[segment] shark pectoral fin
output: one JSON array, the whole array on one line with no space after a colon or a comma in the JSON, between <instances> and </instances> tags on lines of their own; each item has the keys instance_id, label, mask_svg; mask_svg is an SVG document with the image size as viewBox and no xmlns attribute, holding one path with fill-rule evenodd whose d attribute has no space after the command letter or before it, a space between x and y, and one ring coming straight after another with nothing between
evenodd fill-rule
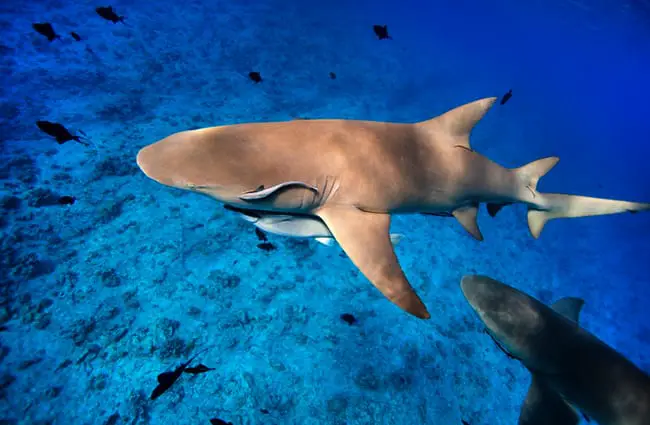
<instances>
[{"instance_id":1,"label":"shark pectoral fin","mask_svg":"<svg viewBox=\"0 0 650 425\"><path fill-rule=\"evenodd\" d=\"M468 206L457 209L452 213L453 215L468 232L476 239L482 242L483 237L479 228L477 222L478 207L474 205L472 206Z\"/></svg>"},{"instance_id":2,"label":"shark pectoral fin","mask_svg":"<svg viewBox=\"0 0 650 425\"><path fill-rule=\"evenodd\" d=\"M580 418L576 411L568 404L564 401L560 395L555 392L537 377L533 375L529 390L521 409L518 425L544 425L548 424L559 425L575 425L579 423Z\"/></svg>"},{"instance_id":3,"label":"shark pectoral fin","mask_svg":"<svg viewBox=\"0 0 650 425\"><path fill-rule=\"evenodd\" d=\"M409 283L398 262L389 236L390 220L390 214L372 213L364 212L353 206L327 206L319 209L316 213L326 224L341 247L353 263L380 292L396 305L419 318L426 319L430 318L429 312Z\"/></svg>"},{"instance_id":4,"label":"shark pectoral fin","mask_svg":"<svg viewBox=\"0 0 650 425\"><path fill-rule=\"evenodd\" d=\"M573 297L566 297L561 299L560 299L551 305L551 308L558 313L575 322L579 324L579 316L582 308L584 304L584 300L579 298Z\"/></svg>"},{"instance_id":5,"label":"shark pectoral fin","mask_svg":"<svg viewBox=\"0 0 650 425\"><path fill-rule=\"evenodd\" d=\"M265 189L263 185L254 190L246 192L240 195L239 198L243 200L250 201L259 200L267 198L286 188L295 187L301 187L307 189L316 193L318 193L318 189L315 187L303 182L297 181L287 181Z\"/></svg>"}]
</instances>

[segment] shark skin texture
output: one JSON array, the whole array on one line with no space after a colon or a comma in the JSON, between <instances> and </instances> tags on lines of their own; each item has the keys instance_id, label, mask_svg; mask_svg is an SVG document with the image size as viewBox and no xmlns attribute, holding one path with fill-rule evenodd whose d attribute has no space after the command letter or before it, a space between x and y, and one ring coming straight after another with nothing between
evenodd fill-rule
<instances>
[{"instance_id":1,"label":"shark skin texture","mask_svg":"<svg viewBox=\"0 0 650 425\"><path fill-rule=\"evenodd\" d=\"M477 221L478 204L487 203L491 216L506 204L523 203L528 206L528 224L532 235L537 238L548 220L565 217L577 217L649 210L650 204L537 192L537 181L559 161L557 157L543 158L516 169L504 168L472 149L469 140L470 132L494 104L496 96L465 104L431 119L416 123L400 123L331 119L238 124L206 128L176 133L143 148L137 154L136 162L145 175L161 184L210 196L234 210L245 210L259 218L280 214L284 215L281 234L285 236L311 234L309 228L319 229L323 222L333 237L361 273L387 298L408 313L423 319L431 318L429 312L407 279L394 252L389 232L392 214L419 213L454 217L477 240L483 240ZM294 231L285 218L296 217Z\"/></svg>"}]
</instances>

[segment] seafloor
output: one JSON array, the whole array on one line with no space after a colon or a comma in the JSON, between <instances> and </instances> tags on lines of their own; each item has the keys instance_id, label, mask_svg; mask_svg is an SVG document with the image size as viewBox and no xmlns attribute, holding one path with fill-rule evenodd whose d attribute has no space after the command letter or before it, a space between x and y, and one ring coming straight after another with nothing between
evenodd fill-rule
<instances>
[{"instance_id":1,"label":"seafloor","mask_svg":"<svg viewBox=\"0 0 650 425\"><path fill-rule=\"evenodd\" d=\"M650 201L648 95L650 9L638 2L572 2L470 1L441 2L299 1L117 1L111 5L127 19L114 25L95 14L96 1L4 2L0 3L0 79L1 208L0 413L1 424L208 424L211 417L242 424L461 424L514 424L530 378L524 368L501 353L486 335L458 289L461 275L477 272L494 276L549 303L563 296L584 297L583 325L648 371L650 367L650 213L551 221L538 241L528 234L523 206L506 207L494 220L482 209L478 220L486 240L477 243L451 218L395 216L392 231L406 235L396 249L403 269L433 314L430 321L416 320L388 302L364 279L338 247L271 236L276 251L261 251L252 227L210 199L157 185L136 169L135 154L143 146L184 129L242 122L327 117L412 122L432 117L465 102L514 90L511 101L490 111L471 136L474 149L511 168L545 156L559 155L563 160L540 184L538 189L638 201ZM158 376L207 346L198 361L216 370L182 379L156 401L148 400ZM91 147L72 142L59 145L35 126L37 119L58 122L90 136ZM33 22L51 22L63 39L50 42L32 29ZM393 40L378 40L372 32L373 24L387 24ZM75 196L74 205L52 203L61 195ZM248 79L249 71L260 71L264 81L257 85ZM345 312L358 320L350 326L339 318ZM69 31L76 31L83 39L74 42Z\"/></svg>"}]
</instances>

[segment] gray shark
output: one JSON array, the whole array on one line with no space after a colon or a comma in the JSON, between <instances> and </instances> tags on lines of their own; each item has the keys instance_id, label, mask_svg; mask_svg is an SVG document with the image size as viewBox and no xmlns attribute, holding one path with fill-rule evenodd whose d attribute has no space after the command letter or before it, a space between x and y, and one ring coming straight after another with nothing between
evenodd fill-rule
<instances>
[{"instance_id":1,"label":"gray shark","mask_svg":"<svg viewBox=\"0 0 650 425\"><path fill-rule=\"evenodd\" d=\"M391 214L420 213L455 217L468 232L478 240L483 238L476 221L479 203L488 203L493 214L503 205L521 203L528 205L528 224L533 237L538 237L547 221L554 218L609 214L650 209L650 204L610 200L568 195L539 193L536 189L538 180L559 161L556 157L544 158L519 168L507 169L474 151L469 144L469 133L497 99L493 97L472 102L417 124L331 119L239 124L179 132L141 149L137 155L137 163L146 176L162 184L207 195L235 208L296 216L296 235L305 227L305 215L322 220L346 254L370 282L390 300L404 310L420 318L429 318L430 314L408 281L398 262L389 235Z\"/></svg>"},{"instance_id":2,"label":"gray shark","mask_svg":"<svg viewBox=\"0 0 650 425\"><path fill-rule=\"evenodd\" d=\"M532 381L519 418L519 425L576 425L580 418L578 412L597 421L601 425L650 425L650 376L619 353L578 324L579 314L585 302L577 298L563 298L550 307L514 288L485 276L473 275L463 277L461 284L462 292L485 326L488 333L505 353L519 361L532 373Z\"/></svg>"}]
</instances>

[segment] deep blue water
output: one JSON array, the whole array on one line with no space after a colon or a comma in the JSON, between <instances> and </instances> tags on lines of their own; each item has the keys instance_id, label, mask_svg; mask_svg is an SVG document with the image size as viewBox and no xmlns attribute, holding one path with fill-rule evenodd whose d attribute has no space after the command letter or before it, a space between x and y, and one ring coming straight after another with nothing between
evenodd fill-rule
<instances>
[{"instance_id":1,"label":"deep blue water","mask_svg":"<svg viewBox=\"0 0 650 425\"><path fill-rule=\"evenodd\" d=\"M210 199L158 185L139 172L134 159L139 149L179 130L235 123L321 117L411 122L430 118L469 101L514 90L511 101L490 111L472 133L472 147L504 166L515 167L548 155L559 155L561 163L540 181L539 191L563 192L634 201L650 201L650 77L650 5L643 1L371 1L116 1L111 5L128 19L116 25L97 16L95 7L109 5L85 1L1 2L0 6L2 242L0 256L2 287L0 318L0 424L206 424L215 416L238 424L376 424L515 424L530 377L522 366L503 355L486 336L457 286L463 274L478 272L495 277L549 303L565 295L585 298L582 325L650 372L650 266L650 214L628 214L552 221L537 241L528 234L523 206L508 207L493 219L482 208L478 220L486 240L476 243L454 220L416 215L394 217L392 231L406 235L396 249L401 265L433 316L428 322L412 318L383 298L338 248L269 235L277 251L260 251L253 228ZM171 369L205 346L199 361L216 370L194 377L185 376L158 400L148 400L159 373ZM37 120L53 121L89 135L91 147L72 142L59 145L35 126ZM51 22L63 39L50 42L31 28L33 22ZM377 40L372 25L386 23L393 40ZM75 196L74 205L47 205L62 195ZM260 71L265 81L257 85L248 79L249 71ZM339 318L345 312L358 320L351 327ZM73 41L69 31L78 32L83 41Z\"/></svg>"}]
</instances>

